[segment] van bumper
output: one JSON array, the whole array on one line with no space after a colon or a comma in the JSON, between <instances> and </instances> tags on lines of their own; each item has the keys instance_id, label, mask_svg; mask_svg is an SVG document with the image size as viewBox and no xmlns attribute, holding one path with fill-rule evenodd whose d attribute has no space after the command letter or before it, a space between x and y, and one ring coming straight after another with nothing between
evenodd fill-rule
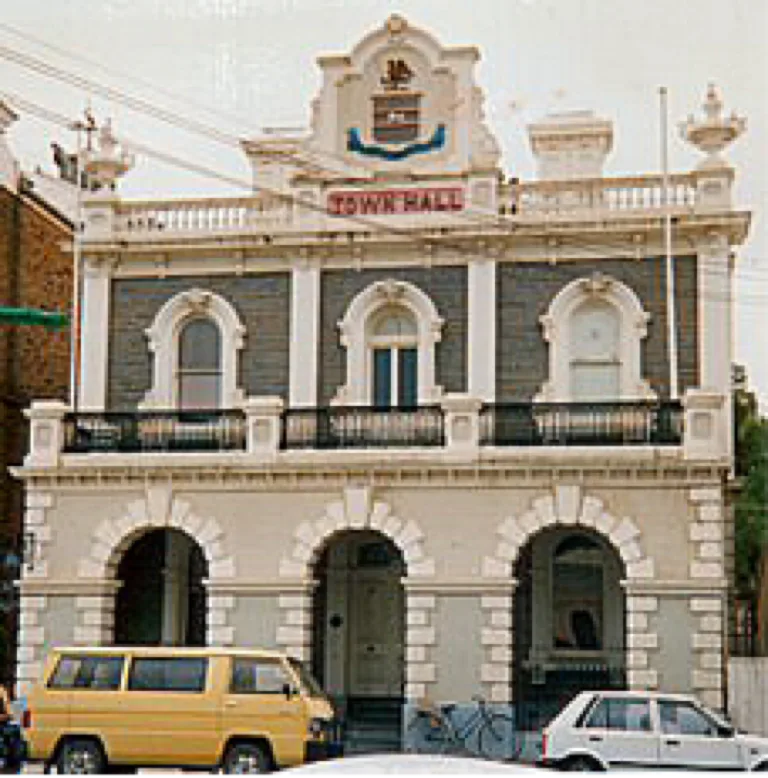
<instances>
[{"instance_id":1,"label":"van bumper","mask_svg":"<svg viewBox=\"0 0 768 778\"><path fill-rule=\"evenodd\" d=\"M339 741L309 741L305 743L305 762L314 762L341 757L343 754L343 744Z\"/></svg>"}]
</instances>

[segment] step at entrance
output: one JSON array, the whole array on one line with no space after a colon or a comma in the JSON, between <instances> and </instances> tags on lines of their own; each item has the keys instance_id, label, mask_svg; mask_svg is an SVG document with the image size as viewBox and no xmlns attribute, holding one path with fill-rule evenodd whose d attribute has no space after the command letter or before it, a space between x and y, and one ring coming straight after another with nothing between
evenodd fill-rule
<instances>
[{"instance_id":1,"label":"step at entrance","mask_svg":"<svg viewBox=\"0 0 768 778\"><path fill-rule=\"evenodd\" d=\"M401 698L367 697L356 697L347 699L346 712L345 753L352 754L399 752L402 746L401 731L403 702Z\"/></svg>"}]
</instances>

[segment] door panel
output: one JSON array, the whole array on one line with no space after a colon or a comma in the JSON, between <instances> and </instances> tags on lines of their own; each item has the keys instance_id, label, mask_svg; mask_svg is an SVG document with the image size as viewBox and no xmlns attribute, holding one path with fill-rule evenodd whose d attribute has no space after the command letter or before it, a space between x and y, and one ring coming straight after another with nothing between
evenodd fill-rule
<instances>
[{"instance_id":1,"label":"door panel","mask_svg":"<svg viewBox=\"0 0 768 778\"><path fill-rule=\"evenodd\" d=\"M661 730L660 747L660 761L663 766L683 766L695 768L741 769L740 750L735 737L720 737L716 723L691 703L686 701L662 700L657 703Z\"/></svg>"},{"instance_id":2,"label":"door panel","mask_svg":"<svg viewBox=\"0 0 768 778\"><path fill-rule=\"evenodd\" d=\"M376 571L359 571L355 577L355 585L350 592L351 604L350 667L350 695L355 696L398 696L402 693L403 671L403 593L398 578L388 570Z\"/></svg>"},{"instance_id":3,"label":"door panel","mask_svg":"<svg viewBox=\"0 0 768 778\"><path fill-rule=\"evenodd\" d=\"M237 658L232 661L230 676L223 699L222 736L225 742L233 735L263 735L271 743L278 766L296 765L303 761L308 722L305 702L297 692L287 696L284 692L284 686L295 687L295 683L281 662L261 659Z\"/></svg>"}]
</instances>

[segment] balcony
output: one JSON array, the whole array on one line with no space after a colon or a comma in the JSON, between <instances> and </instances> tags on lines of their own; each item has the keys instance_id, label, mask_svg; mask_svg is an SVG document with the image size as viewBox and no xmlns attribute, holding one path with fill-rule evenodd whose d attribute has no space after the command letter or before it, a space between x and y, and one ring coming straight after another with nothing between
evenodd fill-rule
<instances>
[{"instance_id":1,"label":"balcony","mask_svg":"<svg viewBox=\"0 0 768 778\"><path fill-rule=\"evenodd\" d=\"M91 197L85 199L85 244L117 241L125 245L152 243L174 244L179 241L234 240L266 237L270 244L281 236L308 241L319 238L326 242L340 232L345 239L354 233L369 233L373 223L391 223L391 217L368 213L362 223L326 213L325 189L302 191L300 199L257 192L251 196L137 201ZM675 217L730 209L730 178L714 180L697 172L671 174L666 189L662 175L500 183L489 202L473 203L471 187L464 194L468 211L480 210L485 217L485 228L490 230L501 221L535 226L544 222L595 219L660 217L668 209ZM460 211L400 215L398 224L467 229L467 213ZM381 183L360 180L355 191L380 190Z\"/></svg>"},{"instance_id":2,"label":"balcony","mask_svg":"<svg viewBox=\"0 0 768 778\"><path fill-rule=\"evenodd\" d=\"M552 446L679 446L683 439L683 408L679 402L619 402L615 403L523 403L482 405L476 414L479 446L511 447ZM151 411L130 413L100 412L65 412L62 419L62 452L75 454L161 452L245 452L249 450L248 417L259 415L245 410L218 410L214 411ZM448 420L457 413L449 407L423 406L415 409L379 409L367 407L332 407L279 409L272 416L278 424L278 447L280 451L447 447L449 443L446 432Z\"/></svg>"}]
</instances>

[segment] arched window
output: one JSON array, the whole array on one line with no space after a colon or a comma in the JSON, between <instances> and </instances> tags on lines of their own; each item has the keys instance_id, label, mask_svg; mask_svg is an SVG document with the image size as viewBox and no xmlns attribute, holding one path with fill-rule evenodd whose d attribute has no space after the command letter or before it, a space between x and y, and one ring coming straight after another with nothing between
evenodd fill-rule
<instances>
[{"instance_id":1,"label":"arched window","mask_svg":"<svg viewBox=\"0 0 768 778\"><path fill-rule=\"evenodd\" d=\"M181 409L208 409L220 407L221 399L221 341L219 329L212 320L204 318L193 318L183 325L179 337L177 379L177 406Z\"/></svg>"},{"instance_id":2,"label":"arched window","mask_svg":"<svg viewBox=\"0 0 768 778\"><path fill-rule=\"evenodd\" d=\"M418 402L418 330L413 315L405 308L395 305L382 307L371 319L370 331L367 340L372 368L372 404L377 408L398 407L415 407Z\"/></svg>"},{"instance_id":3,"label":"arched window","mask_svg":"<svg viewBox=\"0 0 768 778\"><path fill-rule=\"evenodd\" d=\"M613 304L599 299L591 299L583 302L573 311L570 329L571 345L570 388L573 401L610 401L621 397L621 326L620 313Z\"/></svg>"},{"instance_id":4,"label":"arched window","mask_svg":"<svg viewBox=\"0 0 768 778\"><path fill-rule=\"evenodd\" d=\"M549 378L541 388L535 400L561 402L582 401L607 401L653 399L655 395L641 373L641 344L646 335L649 316L632 290L614 278L598 273L588 277L576 279L563 288L553 299L547 312L541 319L545 338L549 345Z\"/></svg>"},{"instance_id":5,"label":"arched window","mask_svg":"<svg viewBox=\"0 0 768 778\"><path fill-rule=\"evenodd\" d=\"M342 346L347 349L347 368L346 383L339 388L333 402L346 405L373 405L379 407L413 407L438 401L442 392L435 379L436 345L440 340L443 321L429 297L415 285L403 281L387 280L372 284L355 297L339 324Z\"/></svg>"},{"instance_id":6,"label":"arched window","mask_svg":"<svg viewBox=\"0 0 768 778\"><path fill-rule=\"evenodd\" d=\"M234 408L243 400L243 392L239 385L238 352L243 347L245 330L234 309L226 300L215 293L200 289L192 289L178 294L165 303L146 332L150 352L153 356L152 385L140 405L141 409L200 408Z\"/></svg>"},{"instance_id":7,"label":"arched window","mask_svg":"<svg viewBox=\"0 0 768 778\"><path fill-rule=\"evenodd\" d=\"M575 534L566 537L558 543L553 552L552 593L553 647L583 650L599 650L603 648L604 554L603 550L595 540L585 535Z\"/></svg>"}]
</instances>

